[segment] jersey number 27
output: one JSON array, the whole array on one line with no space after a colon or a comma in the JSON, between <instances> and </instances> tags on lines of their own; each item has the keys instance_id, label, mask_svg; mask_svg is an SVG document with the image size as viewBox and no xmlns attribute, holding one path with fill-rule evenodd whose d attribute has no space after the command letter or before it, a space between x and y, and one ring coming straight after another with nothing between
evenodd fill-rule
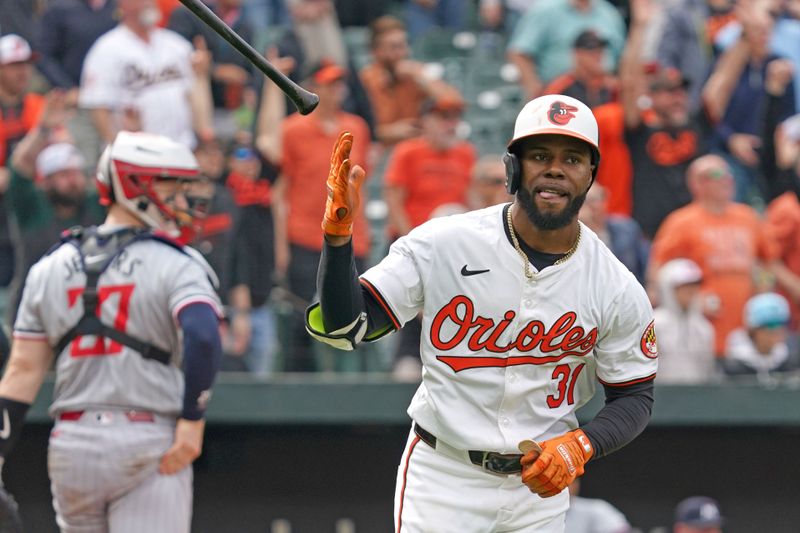
<instances>
[{"instance_id":1,"label":"jersey number 27","mask_svg":"<svg viewBox=\"0 0 800 533\"><path fill-rule=\"evenodd\" d=\"M116 305L113 324L108 324L115 329L124 332L127 324L130 299L134 289L134 284L98 286L98 305L96 311L97 317L102 317L101 310L103 306ZM95 342L86 346L82 346L83 336L78 336L71 343L70 356L75 357L113 355L121 353L123 347L120 343L100 336L94 337ZM68 302L68 307L72 308L77 302L84 290L84 286L67 290Z\"/></svg>"}]
</instances>

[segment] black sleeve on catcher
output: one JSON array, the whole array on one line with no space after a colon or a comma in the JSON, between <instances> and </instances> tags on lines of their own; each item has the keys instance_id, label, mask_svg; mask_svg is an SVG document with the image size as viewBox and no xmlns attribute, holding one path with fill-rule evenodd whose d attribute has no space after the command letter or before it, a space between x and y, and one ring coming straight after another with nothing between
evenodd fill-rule
<instances>
[{"instance_id":1,"label":"black sleeve on catcher","mask_svg":"<svg viewBox=\"0 0 800 533\"><path fill-rule=\"evenodd\" d=\"M335 331L354 322L361 312L366 311L368 323L367 334L384 328L392 324L391 319L366 288L360 284L354 258L351 241L344 245L336 247L330 245L325 241L323 247L317 278L317 284L323 321L326 331Z\"/></svg>"},{"instance_id":2,"label":"black sleeve on catcher","mask_svg":"<svg viewBox=\"0 0 800 533\"><path fill-rule=\"evenodd\" d=\"M31 405L4 397L0 397L0 423L2 423L2 427L0 427L0 435L5 435L5 438L0 436L0 457L5 457L12 448L21 433L22 428L25 416Z\"/></svg>"},{"instance_id":3,"label":"black sleeve on catcher","mask_svg":"<svg viewBox=\"0 0 800 533\"><path fill-rule=\"evenodd\" d=\"M592 420L581 428L589 439L594 450L593 459L605 456L625 446L643 431L650 419L654 398L654 389L653 380L619 387L604 385L606 400L605 405Z\"/></svg>"},{"instance_id":4,"label":"black sleeve on catcher","mask_svg":"<svg viewBox=\"0 0 800 533\"><path fill-rule=\"evenodd\" d=\"M222 350L219 332L219 320L214 310L210 305L203 303L196 303L187 306L179 312L178 319L183 332L183 365L185 385L183 404L182 418L189 420L198 420L203 417L210 392L216 375L221 365L222 357Z\"/></svg>"}]
</instances>

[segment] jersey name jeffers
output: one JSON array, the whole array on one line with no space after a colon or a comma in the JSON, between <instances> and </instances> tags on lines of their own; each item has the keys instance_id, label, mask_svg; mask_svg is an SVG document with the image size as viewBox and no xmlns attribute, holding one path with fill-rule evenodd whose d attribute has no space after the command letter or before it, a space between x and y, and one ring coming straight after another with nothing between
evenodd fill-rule
<instances>
[{"instance_id":1,"label":"jersey name jeffers","mask_svg":"<svg viewBox=\"0 0 800 533\"><path fill-rule=\"evenodd\" d=\"M431 325L430 340L435 349L445 351L453 350L467 338L467 348L472 352L485 351L501 354L514 350L521 352L540 351L542 356L483 357L479 356L450 356L440 355L436 357L457 372L469 368L503 367L527 364L541 365L556 362L568 356L582 357L592 352L597 340L597 327L587 332L583 327L576 325L577 315L574 311L566 312L555 320L549 328L542 321L532 320L523 326L513 340L507 344L498 344L500 338L514 322L517 314L511 310L505 312L502 320L498 321L475 314L474 303L465 295L457 295L435 315ZM454 332L446 334L443 330L446 324L453 324L457 326Z\"/></svg>"}]
</instances>

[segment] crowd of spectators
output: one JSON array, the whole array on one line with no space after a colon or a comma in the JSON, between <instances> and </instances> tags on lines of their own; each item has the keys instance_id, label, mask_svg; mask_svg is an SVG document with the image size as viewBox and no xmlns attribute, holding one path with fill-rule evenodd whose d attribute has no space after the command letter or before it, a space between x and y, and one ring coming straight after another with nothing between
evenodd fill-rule
<instances>
[{"instance_id":1,"label":"crowd of spectators","mask_svg":"<svg viewBox=\"0 0 800 533\"><path fill-rule=\"evenodd\" d=\"M381 258L392 241L429 219L511 200L504 189L503 146L480 135L486 129L511 137L505 120L531 98L544 94L567 94L588 103L599 121L602 163L579 217L644 284L656 309L661 382L692 384L751 376L770 383L800 367L800 0L236 0L209 0L211 9L290 77L321 96L318 109L308 116L298 115L280 90L176 0L25 0L0 14L0 281L7 322L14 317L19 287L28 269L69 225L98 223L103 217L91 179L99 154L121 129L161 133L192 147L216 194L202 232L193 243L220 275L220 295L229 310L224 325L225 369L252 372L395 369L398 379L419 379L418 326L356 354L354 365L331 365L303 329L303 309L314 297L330 150L341 129L355 133L353 160L367 170L367 198L356 221L354 251L360 271ZM473 88L487 79L501 89L491 98ZM448 52L429 55L429 44L443 42Z\"/></svg>"}]
</instances>

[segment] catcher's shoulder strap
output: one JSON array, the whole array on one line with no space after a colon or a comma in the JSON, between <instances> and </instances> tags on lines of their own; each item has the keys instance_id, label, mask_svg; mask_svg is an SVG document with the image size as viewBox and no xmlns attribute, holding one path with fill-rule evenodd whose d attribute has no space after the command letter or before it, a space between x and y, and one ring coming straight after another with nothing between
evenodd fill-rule
<instances>
[{"instance_id":1,"label":"catcher's shoulder strap","mask_svg":"<svg viewBox=\"0 0 800 533\"><path fill-rule=\"evenodd\" d=\"M152 359L164 364L169 364L171 354L153 345L103 323L97 313L99 302L98 283L100 275L107 269L125 248L134 242L147 239L153 239L171 246L184 253L181 245L154 235L148 230L139 228L125 227L110 233L99 234L97 227L86 228L76 227L65 231L58 246L65 244L73 245L78 251L83 270L86 276L86 284L82 293L83 313L77 324L67 331L54 347L54 351L58 356L77 336L90 335L106 337L132 349L147 359Z\"/></svg>"}]
</instances>

